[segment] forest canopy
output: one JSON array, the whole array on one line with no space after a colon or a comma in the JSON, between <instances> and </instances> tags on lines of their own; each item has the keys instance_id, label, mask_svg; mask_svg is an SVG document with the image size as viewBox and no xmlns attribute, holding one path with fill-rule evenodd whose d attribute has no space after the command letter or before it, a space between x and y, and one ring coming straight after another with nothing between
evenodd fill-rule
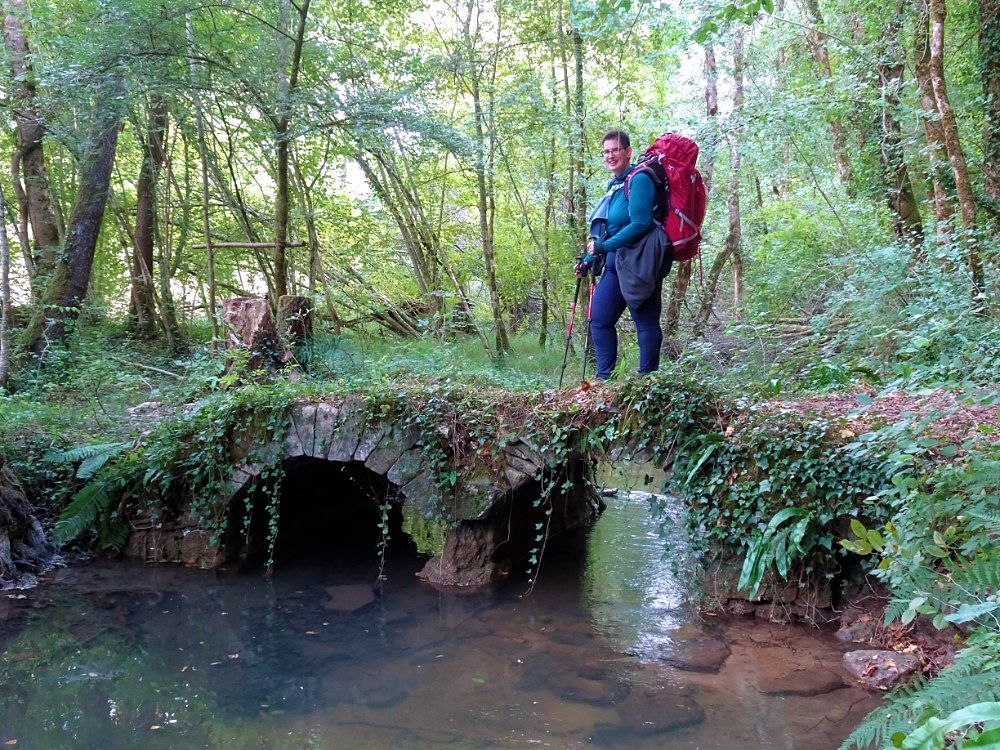
<instances>
[{"instance_id":1,"label":"forest canopy","mask_svg":"<svg viewBox=\"0 0 1000 750\"><path fill-rule=\"evenodd\" d=\"M608 177L600 159L601 133L618 126L631 133L637 154L657 134L670 129L696 138L711 199L703 258L692 284L690 263L676 269L666 323L675 350L732 320L803 326L840 335L840 345L852 345L851 325L913 317L914 304L974 324L996 314L996 236L1000 214L1000 44L995 0L876 3L801 2L697 3L470 0L460 3L279 0L249 4L6 0L4 38L8 66L3 90L10 120L0 147L12 169L4 189L10 252L10 299L19 329L3 350L40 356L89 316L127 316L133 334L179 346L207 323L218 337L217 312L222 297L301 294L313 298L324 326L336 332L385 330L401 336L477 333L493 355L507 351L512 332L546 337L562 325L573 282L569 269L585 238L585 217ZM901 348L889 333L884 347Z\"/></svg>"}]
</instances>

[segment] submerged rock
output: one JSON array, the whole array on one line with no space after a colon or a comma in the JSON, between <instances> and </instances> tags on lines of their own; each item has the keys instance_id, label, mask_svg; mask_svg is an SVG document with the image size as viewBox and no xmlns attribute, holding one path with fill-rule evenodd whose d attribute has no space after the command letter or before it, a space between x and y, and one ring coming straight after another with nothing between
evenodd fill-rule
<instances>
[{"instance_id":1,"label":"submerged rock","mask_svg":"<svg viewBox=\"0 0 1000 750\"><path fill-rule=\"evenodd\" d=\"M683 627L674 633L674 640L661 650L659 657L662 661L680 670L704 673L718 673L731 653L729 646L722 638Z\"/></svg>"},{"instance_id":2,"label":"submerged rock","mask_svg":"<svg viewBox=\"0 0 1000 750\"><path fill-rule=\"evenodd\" d=\"M887 650L860 650L844 654L843 660L844 666L850 676L865 688L885 691L920 668L919 660L914 656Z\"/></svg>"},{"instance_id":3,"label":"submerged rock","mask_svg":"<svg viewBox=\"0 0 1000 750\"><path fill-rule=\"evenodd\" d=\"M626 697L631 689L613 671L598 663L592 662L552 672L545 678L545 685L553 693L564 700L601 706L614 705Z\"/></svg>"},{"instance_id":4,"label":"submerged rock","mask_svg":"<svg viewBox=\"0 0 1000 750\"><path fill-rule=\"evenodd\" d=\"M599 747L630 748L640 745L644 747L650 742L649 738L663 735L701 724L705 719L705 713L699 704L689 695L669 689L654 688L642 691L634 691L615 708L619 718L619 723L601 723L596 726L590 738L592 744Z\"/></svg>"},{"instance_id":5,"label":"submerged rock","mask_svg":"<svg viewBox=\"0 0 1000 750\"><path fill-rule=\"evenodd\" d=\"M794 671L781 676L765 678L757 686L758 691L765 695L782 696L801 696L805 697L821 695L846 687L846 685L840 676L826 669L817 668Z\"/></svg>"},{"instance_id":6,"label":"submerged rock","mask_svg":"<svg viewBox=\"0 0 1000 750\"><path fill-rule=\"evenodd\" d=\"M325 589L331 599L324 605L327 610L344 613L355 613L375 602L375 594L371 586L366 584L353 584L349 585L332 586Z\"/></svg>"}]
</instances>

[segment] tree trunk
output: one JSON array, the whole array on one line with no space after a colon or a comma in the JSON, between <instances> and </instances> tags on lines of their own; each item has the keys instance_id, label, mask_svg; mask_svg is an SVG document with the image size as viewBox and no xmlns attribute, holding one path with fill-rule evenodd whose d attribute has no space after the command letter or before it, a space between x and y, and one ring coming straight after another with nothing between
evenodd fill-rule
<instances>
[{"instance_id":1,"label":"tree trunk","mask_svg":"<svg viewBox=\"0 0 1000 750\"><path fill-rule=\"evenodd\" d=\"M1000 227L1000 0L979 0L981 29L979 51L981 72L986 103L983 168L986 194L989 199L995 223Z\"/></svg>"},{"instance_id":2,"label":"tree trunk","mask_svg":"<svg viewBox=\"0 0 1000 750\"><path fill-rule=\"evenodd\" d=\"M812 24L815 28L810 30L807 35L807 43L820 70L820 77L824 80L830 82L834 78L825 35L819 30L824 24L823 18L819 8L818 0L806 0L805 5ZM846 184L850 182L852 175L852 170L848 152L847 137L842 124L837 117L832 115L827 118L833 146L833 151L839 177L842 183Z\"/></svg>"},{"instance_id":3,"label":"tree trunk","mask_svg":"<svg viewBox=\"0 0 1000 750\"><path fill-rule=\"evenodd\" d=\"M135 253L132 286L133 312L134 316L133 329L139 336L152 337L156 330L156 296L153 272L157 214L157 202L156 195L159 173L165 159L165 141L168 124L168 111L165 103L157 98L151 102L148 108L148 124L146 137L142 144L143 158L136 189Z\"/></svg>"},{"instance_id":4,"label":"tree trunk","mask_svg":"<svg viewBox=\"0 0 1000 750\"><path fill-rule=\"evenodd\" d=\"M206 248L208 279L207 314L211 324L212 336L211 345L214 352L219 345L221 334L217 309L217 282L215 268L215 254L210 224L208 163L206 118L199 91L198 72L194 52L193 28L189 13L186 17L186 31L189 55L189 73L193 95L196 123L202 194L202 231Z\"/></svg>"},{"instance_id":5,"label":"tree trunk","mask_svg":"<svg viewBox=\"0 0 1000 750\"><path fill-rule=\"evenodd\" d=\"M736 28L733 43L733 117L736 121L730 133L730 162L731 168L728 187L728 203L729 229L723 248L715 259L710 270L700 305L696 325L697 335L704 335L714 304L721 275L727 261L736 258L734 265L734 302L737 306L742 298L742 263L740 258L741 226L739 191L743 126L742 121L743 91L743 28Z\"/></svg>"},{"instance_id":6,"label":"tree trunk","mask_svg":"<svg viewBox=\"0 0 1000 750\"><path fill-rule=\"evenodd\" d=\"M903 53L897 40L902 21L903 7L901 1L883 37L886 45L877 69L882 95L882 119L881 156L888 204L893 217L894 230L897 237L907 242L919 253L923 244L923 231L922 220L913 189L903 151L900 134L901 130L897 115L900 102L899 95L904 69Z\"/></svg>"},{"instance_id":7,"label":"tree trunk","mask_svg":"<svg viewBox=\"0 0 1000 750\"><path fill-rule=\"evenodd\" d=\"M276 166L275 228L274 285L275 302L289 293L287 252L289 220L289 132L291 108L291 99L296 90L310 0L305 0L298 6L290 0L279 0L279 20L277 32L278 64L278 112L274 120L276 132L277 151ZM294 36L288 35L288 21L293 5L298 13L297 25ZM289 55L288 44L290 40L293 45Z\"/></svg>"},{"instance_id":8,"label":"tree trunk","mask_svg":"<svg viewBox=\"0 0 1000 750\"><path fill-rule=\"evenodd\" d=\"M918 17L915 22L914 41L914 70L920 99L921 115L927 147L933 209L935 218L937 243L942 246L951 243L951 224L954 213L953 203L945 182L949 169L944 134L939 118L931 80L930 63L929 16L926 0L917 0Z\"/></svg>"},{"instance_id":9,"label":"tree trunk","mask_svg":"<svg viewBox=\"0 0 1000 750\"><path fill-rule=\"evenodd\" d=\"M708 135L699 159L700 169L707 194L710 194L714 173L717 142L717 118L719 109L718 92L718 68L713 44L707 43L704 47L705 58L704 67L706 79L705 97ZM667 307L664 331L667 351L675 355L679 355L681 348L677 338L681 310L690 286L694 260L676 264L676 270Z\"/></svg>"},{"instance_id":10,"label":"tree trunk","mask_svg":"<svg viewBox=\"0 0 1000 750\"><path fill-rule=\"evenodd\" d=\"M977 226L976 202L965 159L964 151L961 145L956 119L950 103L945 81L944 60L944 32L946 16L945 0L930 0L931 26L930 51L930 64L931 82L944 136L949 159L954 177L963 227L971 234L966 240L966 258L972 277L971 293L977 307L981 307L985 288L984 268L976 239L972 234Z\"/></svg>"},{"instance_id":11,"label":"tree trunk","mask_svg":"<svg viewBox=\"0 0 1000 750\"><path fill-rule=\"evenodd\" d=\"M509 351L510 346L503 317L496 274L494 239L494 228L491 221L490 197L487 190L484 115L478 78L478 74L473 74L472 89L476 136L476 173L482 249L486 270L486 277L495 329L495 344L498 355Z\"/></svg>"},{"instance_id":12,"label":"tree trunk","mask_svg":"<svg viewBox=\"0 0 1000 750\"><path fill-rule=\"evenodd\" d=\"M576 238L580 248L586 247L589 230L587 223L587 201L586 182L584 178L586 139L584 75L585 53L582 34L574 25L572 31L575 66L575 90L574 103L575 143L574 147L576 179L574 189L575 222L577 231Z\"/></svg>"},{"instance_id":13,"label":"tree trunk","mask_svg":"<svg viewBox=\"0 0 1000 750\"><path fill-rule=\"evenodd\" d=\"M49 180L43 147L45 128L35 104L36 91L28 44L20 17L26 13L25 0L7 0L4 22L4 42L8 53L11 76L13 84L9 92L16 125L17 150L19 154L20 172L23 176L23 189L18 175L14 175L15 183L23 190L28 218L30 222L35 246L34 266L41 284L53 273L61 241L56 203ZM42 289L34 289L40 295Z\"/></svg>"},{"instance_id":14,"label":"tree trunk","mask_svg":"<svg viewBox=\"0 0 1000 750\"><path fill-rule=\"evenodd\" d=\"M0 392L6 389L9 376L10 362L11 293L10 278L10 256L7 229L5 218L6 210L6 204L2 188L0 185Z\"/></svg>"},{"instance_id":15,"label":"tree trunk","mask_svg":"<svg viewBox=\"0 0 1000 750\"><path fill-rule=\"evenodd\" d=\"M47 288L43 302L34 315L25 333L25 349L41 357L51 344L64 340L67 334L67 323L77 316L88 291L96 248L110 186L110 181L120 126L118 117L100 109L94 112L95 121L90 141L92 148L81 157L79 185L66 234L64 247ZM119 81L113 95L120 95L122 87ZM101 102L98 107L114 106Z\"/></svg>"}]
</instances>

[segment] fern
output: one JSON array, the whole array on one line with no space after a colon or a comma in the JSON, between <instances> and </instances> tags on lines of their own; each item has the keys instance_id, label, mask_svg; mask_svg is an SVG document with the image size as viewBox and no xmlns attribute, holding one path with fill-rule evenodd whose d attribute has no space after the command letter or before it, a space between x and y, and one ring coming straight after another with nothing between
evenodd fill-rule
<instances>
[{"instance_id":1,"label":"fern","mask_svg":"<svg viewBox=\"0 0 1000 750\"><path fill-rule=\"evenodd\" d=\"M50 453L45 456L45 460L52 463L80 463L76 473L76 477L83 480L91 479L108 461L131 447L134 443L126 442L80 445L64 451Z\"/></svg>"},{"instance_id":2,"label":"fern","mask_svg":"<svg viewBox=\"0 0 1000 750\"><path fill-rule=\"evenodd\" d=\"M1000 700L1000 680L997 675L998 662L1000 662L1000 633L979 631L968 646L957 654L955 664L944 670L933 680L920 679L891 693L886 704L869 715L864 722L847 737L841 746L841 750L852 748L891 748L890 739L895 732L908 732L931 716L945 716L956 710L975 703Z\"/></svg>"},{"instance_id":3,"label":"fern","mask_svg":"<svg viewBox=\"0 0 1000 750\"><path fill-rule=\"evenodd\" d=\"M103 524L100 532L99 541L101 548L106 550L111 549L119 551L124 547L127 541L130 529L128 524L120 520L112 519Z\"/></svg>"},{"instance_id":4,"label":"fern","mask_svg":"<svg viewBox=\"0 0 1000 750\"><path fill-rule=\"evenodd\" d=\"M83 487L74 495L72 500L62 512L54 527L53 533L54 541L58 544L64 544L76 538L85 532L92 529L98 520L114 502L104 482L94 482Z\"/></svg>"}]
</instances>

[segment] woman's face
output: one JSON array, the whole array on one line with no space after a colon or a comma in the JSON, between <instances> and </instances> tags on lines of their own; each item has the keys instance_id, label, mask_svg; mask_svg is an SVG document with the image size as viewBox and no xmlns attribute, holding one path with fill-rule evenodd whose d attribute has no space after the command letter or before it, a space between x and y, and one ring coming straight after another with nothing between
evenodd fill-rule
<instances>
[{"instance_id":1,"label":"woman's face","mask_svg":"<svg viewBox=\"0 0 1000 750\"><path fill-rule=\"evenodd\" d=\"M609 169L614 173L616 177L623 173L629 167L632 151L631 147L622 148L617 140L611 139L603 141L603 156L604 162Z\"/></svg>"}]
</instances>

